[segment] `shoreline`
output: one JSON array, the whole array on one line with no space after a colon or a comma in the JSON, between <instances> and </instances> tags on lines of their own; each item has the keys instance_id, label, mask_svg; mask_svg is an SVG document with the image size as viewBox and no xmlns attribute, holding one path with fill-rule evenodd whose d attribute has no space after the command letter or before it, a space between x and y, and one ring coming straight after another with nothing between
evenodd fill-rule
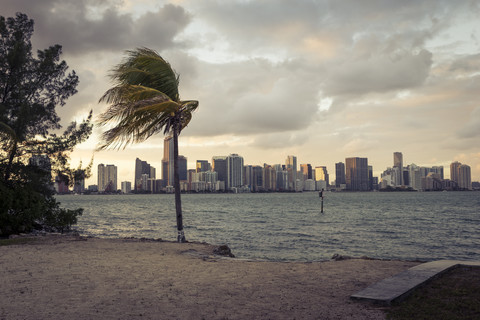
<instances>
[{"instance_id":1,"label":"shoreline","mask_svg":"<svg viewBox=\"0 0 480 320\"><path fill-rule=\"evenodd\" d=\"M38 237L42 240L16 245L0 246L0 275L1 285L0 319L90 319L94 318L117 319L235 319L384 319L385 315L381 307L350 300L350 295L374 283L419 264L412 261L357 259L336 260L316 262L280 262L247 260L214 255L213 251L217 246L204 243L186 243L141 239L107 239L65 235Z\"/></svg>"}]
</instances>

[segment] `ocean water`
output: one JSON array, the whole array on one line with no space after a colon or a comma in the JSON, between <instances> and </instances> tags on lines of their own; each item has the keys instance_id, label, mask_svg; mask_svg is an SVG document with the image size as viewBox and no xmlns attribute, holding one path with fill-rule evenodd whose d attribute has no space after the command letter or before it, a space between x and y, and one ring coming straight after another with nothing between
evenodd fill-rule
<instances>
[{"instance_id":1,"label":"ocean water","mask_svg":"<svg viewBox=\"0 0 480 320\"><path fill-rule=\"evenodd\" d=\"M185 235L188 241L207 242L213 244L227 244L238 258L298 261L318 261L330 259L334 254L389 259L417 259L429 261L440 259L480 260L480 192L439 192L383 193L379 192L359 193L342 193L326 192L324 200L324 213L320 212L321 201L317 193L301 193L231 194L182 194L183 215ZM155 195L60 195L56 198L67 208L85 208L75 228L82 235L108 238L117 237L160 238L167 240L176 240L176 227L174 197L171 193Z\"/></svg>"}]
</instances>

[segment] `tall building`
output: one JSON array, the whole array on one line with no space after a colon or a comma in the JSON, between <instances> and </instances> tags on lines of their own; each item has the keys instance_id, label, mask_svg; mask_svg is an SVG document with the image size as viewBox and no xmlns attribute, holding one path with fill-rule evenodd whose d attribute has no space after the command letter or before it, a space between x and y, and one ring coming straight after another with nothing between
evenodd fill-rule
<instances>
[{"instance_id":1,"label":"tall building","mask_svg":"<svg viewBox=\"0 0 480 320\"><path fill-rule=\"evenodd\" d=\"M196 172L202 172L209 171L211 170L211 166L209 162L206 160L197 160L196 163Z\"/></svg>"},{"instance_id":2,"label":"tall building","mask_svg":"<svg viewBox=\"0 0 480 320\"><path fill-rule=\"evenodd\" d=\"M116 192L117 190L117 167L114 165L109 165L99 164L98 167L98 178L97 176L98 184L98 188L99 192Z\"/></svg>"},{"instance_id":3,"label":"tall building","mask_svg":"<svg viewBox=\"0 0 480 320\"><path fill-rule=\"evenodd\" d=\"M350 158L346 158L346 182L347 190L356 191L369 191L369 182L368 159L366 158L352 157Z\"/></svg>"},{"instance_id":4,"label":"tall building","mask_svg":"<svg viewBox=\"0 0 480 320\"><path fill-rule=\"evenodd\" d=\"M345 165L343 162L339 162L335 164L336 183L336 187L341 187L342 184L346 184Z\"/></svg>"},{"instance_id":5,"label":"tall building","mask_svg":"<svg viewBox=\"0 0 480 320\"><path fill-rule=\"evenodd\" d=\"M297 177L297 157L292 155L288 155L286 160L285 165L288 176L288 189L290 190L294 190Z\"/></svg>"},{"instance_id":6,"label":"tall building","mask_svg":"<svg viewBox=\"0 0 480 320\"><path fill-rule=\"evenodd\" d=\"M154 174L155 172L155 168L151 167L152 166L145 161L143 161L138 158L136 158L135 165L135 169L134 190L136 191L141 190L145 190L144 187L145 186L143 181L142 180L143 175L147 175L149 179L150 178L152 173ZM100 184L99 187L100 189Z\"/></svg>"},{"instance_id":7,"label":"tall building","mask_svg":"<svg viewBox=\"0 0 480 320\"><path fill-rule=\"evenodd\" d=\"M329 175L326 166L319 166L315 167L315 181L325 181L326 183L327 188L329 184Z\"/></svg>"},{"instance_id":8,"label":"tall building","mask_svg":"<svg viewBox=\"0 0 480 320\"><path fill-rule=\"evenodd\" d=\"M226 183L228 174L227 171L227 157L225 156L214 156L212 159L212 170L216 172L217 172L217 177L218 181L222 181Z\"/></svg>"},{"instance_id":9,"label":"tall building","mask_svg":"<svg viewBox=\"0 0 480 320\"><path fill-rule=\"evenodd\" d=\"M450 164L450 180L456 182L458 185L458 170L461 165L461 163L457 161L456 161Z\"/></svg>"},{"instance_id":10,"label":"tall building","mask_svg":"<svg viewBox=\"0 0 480 320\"><path fill-rule=\"evenodd\" d=\"M173 138L174 137L170 136L164 139L164 155L162 161L162 166L166 166L162 168L162 172L163 174L162 178L166 183L168 185L173 186L174 180L174 165L173 167L174 161L174 143Z\"/></svg>"},{"instance_id":11,"label":"tall building","mask_svg":"<svg viewBox=\"0 0 480 320\"><path fill-rule=\"evenodd\" d=\"M305 178L305 180L309 179L313 179L312 168L311 164L301 164L300 167L303 174Z\"/></svg>"},{"instance_id":12,"label":"tall building","mask_svg":"<svg viewBox=\"0 0 480 320\"><path fill-rule=\"evenodd\" d=\"M188 179L187 164L187 158L183 156L179 155L178 160L178 167L179 177L180 181L185 181Z\"/></svg>"},{"instance_id":13,"label":"tall building","mask_svg":"<svg viewBox=\"0 0 480 320\"><path fill-rule=\"evenodd\" d=\"M131 191L131 182L129 181L125 181L121 182L121 189L122 193L130 193Z\"/></svg>"},{"instance_id":14,"label":"tall building","mask_svg":"<svg viewBox=\"0 0 480 320\"><path fill-rule=\"evenodd\" d=\"M227 158L227 174L226 189L228 190L235 187L241 187L243 183L243 171L244 161L243 157L242 157L237 154L230 154Z\"/></svg>"},{"instance_id":15,"label":"tall building","mask_svg":"<svg viewBox=\"0 0 480 320\"><path fill-rule=\"evenodd\" d=\"M471 175L471 170L470 166L463 164L458 167L458 181L457 181L459 190L460 189L467 190L472 190Z\"/></svg>"},{"instance_id":16,"label":"tall building","mask_svg":"<svg viewBox=\"0 0 480 320\"><path fill-rule=\"evenodd\" d=\"M393 157L394 155L394 168L398 168L399 169L395 171L396 175L395 179L394 180L396 181L397 185L401 186L405 184L404 182L403 175L403 156L401 152L394 152Z\"/></svg>"}]
</instances>

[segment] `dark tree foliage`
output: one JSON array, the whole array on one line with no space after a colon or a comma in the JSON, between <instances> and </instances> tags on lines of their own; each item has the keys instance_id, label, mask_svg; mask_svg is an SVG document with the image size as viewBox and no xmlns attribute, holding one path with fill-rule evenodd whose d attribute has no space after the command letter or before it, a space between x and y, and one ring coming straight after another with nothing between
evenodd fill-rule
<instances>
[{"instance_id":1,"label":"dark tree foliage","mask_svg":"<svg viewBox=\"0 0 480 320\"><path fill-rule=\"evenodd\" d=\"M60 119L56 111L56 106L64 106L68 98L77 92L78 78L74 71L67 73L68 67L65 61L59 59L63 48L59 45L54 45L44 50L38 50L35 57L32 53L31 39L34 29L34 22L24 14L17 12L16 17L6 18L0 16L0 143L2 147L0 153L0 237L19 232L26 232L38 228L62 231L75 223L82 210L63 210L53 196L52 173L66 175L72 183L81 176L88 177L92 163L86 168L73 169L69 167L68 156L75 146L88 138L92 129L91 121L92 113L80 124L72 122L60 136L55 131L61 128ZM49 171L27 162L34 155L41 155L50 159Z\"/></svg>"}]
</instances>

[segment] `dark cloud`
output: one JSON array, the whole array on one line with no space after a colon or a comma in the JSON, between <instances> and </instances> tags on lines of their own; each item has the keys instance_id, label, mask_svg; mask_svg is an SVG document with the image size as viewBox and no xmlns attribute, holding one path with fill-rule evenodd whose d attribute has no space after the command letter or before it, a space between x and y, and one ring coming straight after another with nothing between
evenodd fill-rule
<instances>
[{"instance_id":1,"label":"dark cloud","mask_svg":"<svg viewBox=\"0 0 480 320\"><path fill-rule=\"evenodd\" d=\"M12 15L18 11L25 13L31 18L35 20L35 36L36 44L40 47L45 47L54 43L59 43L64 47L64 51L70 55L76 55L94 51L119 51L141 46L151 47L159 51L176 46L175 37L190 23L191 17L182 7L171 4L167 4L155 11L149 11L137 17L132 13L121 13L118 6L121 2L111 0L107 1L87 0L80 1L76 0L47 0L43 1L5 0L2 9Z\"/></svg>"}]
</instances>

